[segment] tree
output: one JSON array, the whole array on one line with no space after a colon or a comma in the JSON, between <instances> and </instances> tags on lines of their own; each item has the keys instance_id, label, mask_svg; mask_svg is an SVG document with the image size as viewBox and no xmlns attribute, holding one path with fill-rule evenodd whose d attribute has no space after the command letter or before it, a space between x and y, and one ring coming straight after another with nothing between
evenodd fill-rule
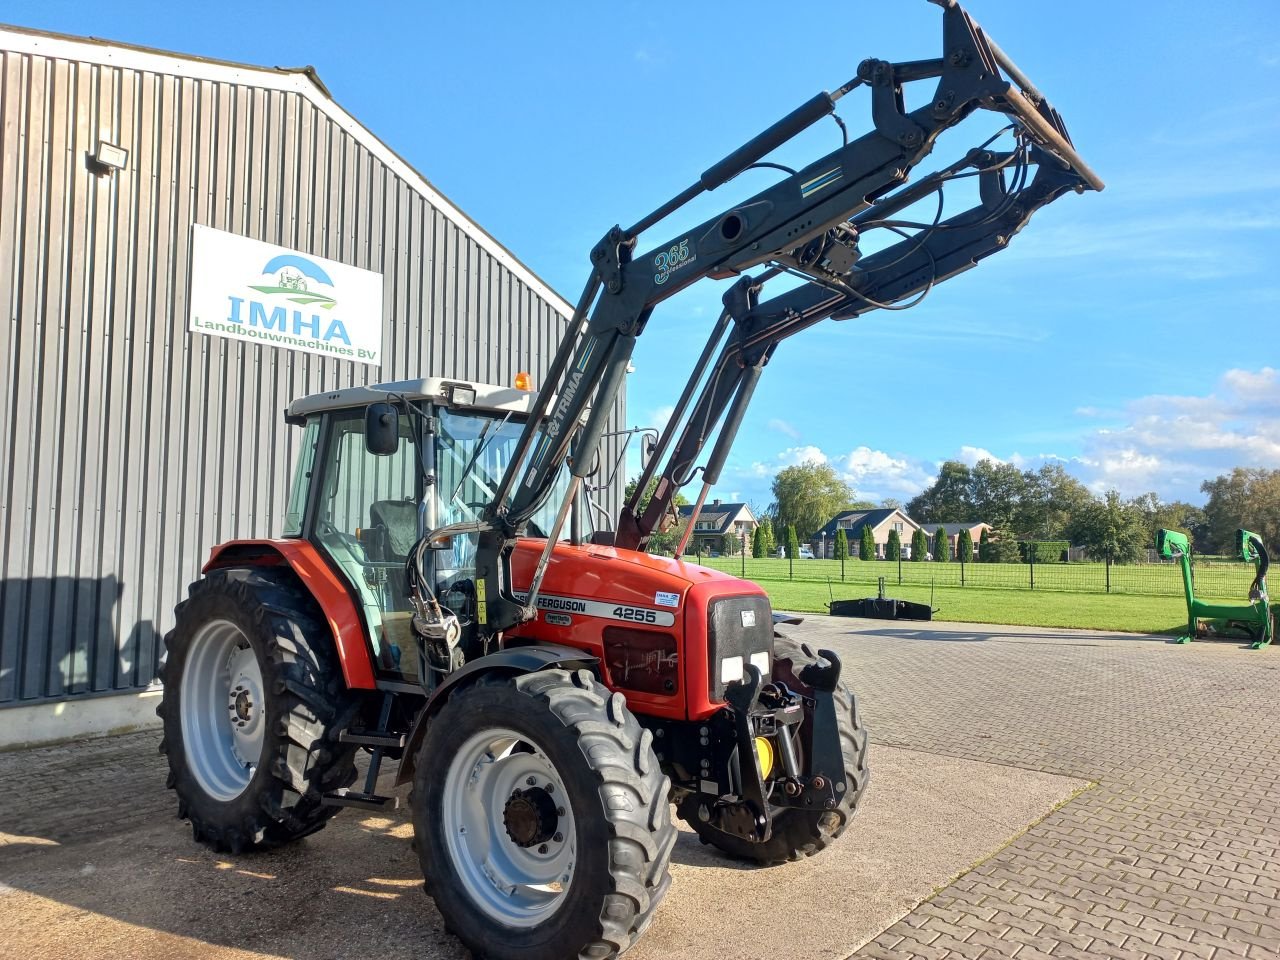
<instances>
[{"instance_id":1,"label":"tree","mask_svg":"<svg viewBox=\"0 0 1280 960\"><path fill-rule=\"evenodd\" d=\"M972 535L970 530L966 528L961 530L958 536L957 545L957 559L964 563L972 563L974 553Z\"/></svg>"},{"instance_id":2,"label":"tree","mask_svg":"<svg viewBox=\"0 0 1280 960\"><path fill-rule=\"evenodd\" d=\"M972 513L968 519L980 519L1002 530L1009 528L1026 485L1023 473L1013 465L985 459L980 461L972 468L970 476L969 497ZM937 522L948 522L938 518L930 518Z\"/></svg>"},{"instance_id":3,"label":"tree","mask_svg":"<svg viewBox=\"0 0 1280 960\"><path fill-rule=\"evenodd\" d=\"M980 535L978 551L978 560L985 563L991 562L990 533L989 529L984 527Z\"/></svg>"},{"instance_id":4,"label":"tree","mask_svg":"<svg viewBox=\"0 0 1280 960\"><path fill-rule=\"evenodd\" d=\"M721 545L720 552L725 556L736 556L740 551L742 544L738 535L731 532L726 532L721 537Z\"/></svg>"},{"instance_id":5,"label":"tree","mask_svg":"<svg viewBox=\"0 0 1280 960\"><path fill-rule=\"evenodd\" d=\"M778 524L795 526L800 537L807 539L847 506L853 499L853 491L829 464L811 461L785 468L777 473L772 486L774 501L770 511Z\"/></svg>"},{"instance_id":6,"label":"tree","mask_svg":"<svg viewBox=\"0 0 1280 960\"><path fill-rule=\"evenodd\" d=\"M1008 529L993 528L988 536L987 549L987 562L994 563L1018 563L1023 561L1017 540Z\"/></svg>"},{"instance_id":7,"label":"tree","mask_svg":"<svg viewBox=\"0 0 1280 960\"><path fill-rule=\"evenodd\" d=\"M951 558L950 543L949 538L944 528L939 526L935 532L934 539L934 550L933 552L934 560L938 562L948 562Z\"/></svg>"},{"instance_id":8,"label":"tree","mask_svg":"<svg viewBox=\"0 0 1280 960\"><path fill-rule=\"evenodd\" d=\"M1140 559L1149 544L1145 520L1141 510L1132 503L1123 501L1117 491L1111 489L1100 499L1096 499L1073 519L1069 532L1071 541L1085 547L1091 559L1100 561L1108 558L1115 563L1128 563Z\"/></svg>"},{"instance_id":9,"label":"tree","mask_svg":"<svg viewBox=\"0 0 1280 960\"><path fill-rule=\"evenodd\" d=\"M897 498L889 497L882 499L879 506L883 509L901 509L901 503Z\"/></svg>"},{"instance_id":10,"label":"tree","mask_svg":"<svg viewBox=\"0 0 1280 960\"><path fill-rule=\"evenodd\" d=\"M1205 524L1205 538L1214 552L1231 553L1236 549L1233 539L1236 529L1245 528L1259 534L1268 545L1275 545L1280 539L1280 469L1237 468L1230 473L1202 483L1201 491L1209 496L1204 508Z\"/></svg>"},{"instance_id":11,"label":"tree","mask_svg":"<svg viewBox=\"0 0 1280 960\"><path fill-rule=\"evenodd\" d=\"M1037 471L1026 471L1023 475L1024 482L1023 491L1015 511L1011 529L1017 536L1039 540L1067 539L1066 532L1073 516L1091 503L1095 498L1080 481L1073 477L1059 464L1045 464Z\"/></svg>"},{"instance_id":12,"label":"tree","mask_svg":"<svg viewBox=\"0 0 1280 960\"><path fill-rule=\"evenodd\" d=\"M667 555L674 554L688 521L679 516L678 508L689 505L687 499L677 492L672 501L674 516L670 513L665 517L660 527L650 535L647 546L648 553ZM658 478L653 478L646 487L645 494L639 499L638 508L641 513L646 509L656 488ZM625 497L629 500L637 488L638 477L628 483L625 490Z\"/></svg>"},{"instance_id":13,"label":"tree","mask_svg":"<svg viewBox=\"0 0 1280 960\"><path fill-rule=\"evenodd\" d=\"M859 558L864 561L874 560L876 556L876 545L873 532L870 525L864 524L862 530L859 551Z\"/></svg>"},{"instance_id":14,"label":"tree","mask_svg":"<svg viewBox=\"0 0 1280 960\"><path fill-rule=\"evenodd\" d=\"M767 515L763 515L760 520L760 528L762 531L762 539L765 556L776 556L777 544L772 519Z\"/></svg>"},{"instance_id":15,"label":"tree","mask_svg":"<svg viewBox=\"0 0 1280 960\"><path fill-rule=\"evenodd\" d=\"M752 539L752 558L759 559L767 556L768 552L765 547L764 535L762 526L758 525L753 532Z\"/></svg>"},{"instance_id":16,"label":"tree","mask_svg":"<svg viewBox=\"0 0 1280 960\"><path fill-rule=\"evenodd\" d=\"M1198 547L1201 552L1214 552L1209 541L1205 512L1200 508L1182 501L1163 502L1154 491L1136 497L1130 502L1135 509L1142 514L1148 547L1154 544L1157 532L1161 528L1176 530L1187 534L1193 542L1193 548Z\"/></svg>"},{"instance_id":17,"label":"tree","mask_svg":"<svg viewBox=\"0 0 1280 960\"><path fill-rule=\"evenodd\" d=\"M787 554L788 558L799 559L799 540L795 526L789 523L786 528L787 548Z\"/></svg>"},{"instance_id":18,"label":"tree","mask_svg":"<svg viewBox=\"0 0 1280 960\"><path fill-rule=\"evenodd\" d=\"M648 506L656 489L658 478L654 477L650 480L643 495L640 499L638 507L642 513ZM625 487L625 497L628 501L634 494L638 484L638 478L633 478ZM672 501L674 507L688 506L689 502L683 495L677 492Z\"/></svg>"},{"instance_id":19,"label":"tree","mask_svg":"<svg viewBox=\"0 0 1280 960\"><path fill-rule=\"evenodd\" d=\"M836 532L834 546L834 559L839 560L844 560L848 558L848 539L844 527L839 527Z\"/></svg>"},{"instance_id":20,"label":"tree","mask_svg":"<svg viewBox=\"0 0 1280 960\"><path fill-rule=\"evenodd\" d=\"M970 493L971 469L961 461L950 460L942 464L937 478L932 485L908 502L906 512L913 518L937 523L970 521L975 517Z\"/></svg>"},{"instance_id":21,"label":"tree","mask_svg":"<svg viewBox=\"0 0 1280 960\"><path fill-rule=\"evenodd\" d=\"M897 529L891 529L888 536L885 552L885 559L891 561L896 561L900 559L902 552L901 538Z\"/></svg>"},{"instance_id":22,"label":"tree","mask_svg":"<svg viewBox=\"0 0 1280 960\"><path fill-rule=\"evenodd\" d=\"M911 562L922 562L926 560L928 553L928 540L927 536L922 528L918 528L912 533L911 550Z\"/></svg>"}]
</instances>

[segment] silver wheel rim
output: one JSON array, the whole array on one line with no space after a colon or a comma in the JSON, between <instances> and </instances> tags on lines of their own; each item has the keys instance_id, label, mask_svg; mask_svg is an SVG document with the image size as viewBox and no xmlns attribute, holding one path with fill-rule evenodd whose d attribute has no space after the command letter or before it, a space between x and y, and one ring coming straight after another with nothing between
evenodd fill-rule
<instances>
[{"instance_id":1,"label":"silver wheel rim","mask_svg":"<svg viewBox=\"0 0 1280 960\"><path fill-rule=\"evenodd\" d=\"M243 793L251 781L261 757L266 723L262 676L256 655L242 631L228 620L213 620L202 626L190 643L181 682L180 709L184 753L189 770L206 794L220 801L231 801Z\"/></svg>"},{"instance_id":2,"label":"silver wheel rim","mask_svg":"<svg viewBox=\"0 0 1280 960\"><path fill-rule=\"evenodd\" d=\"M504 728L490 728L468 738L450 761L443 786L442 823L448 851L459 878L471 901L491 918L510 927L532 927L548 918L562 905L571 885L576 858L576 837L572 810L560 775L540 747L525 736ZM521 812L535 806L543 812L531 844L529 834L518 830L515 837L507 825L515 803Z\"/></svg>"}]
</instances>

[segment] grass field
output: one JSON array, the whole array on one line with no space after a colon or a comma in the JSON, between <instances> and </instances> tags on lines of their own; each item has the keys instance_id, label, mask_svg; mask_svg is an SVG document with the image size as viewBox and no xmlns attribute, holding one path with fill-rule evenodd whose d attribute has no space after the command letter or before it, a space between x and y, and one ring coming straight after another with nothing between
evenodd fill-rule
<instances>
[{"instance_id":1,"label":"grass field","mask_svg":"<svg viewBox=\"0 0 1280 960\"><path fill-rule=\"evenodd\" d=\"M989 590L1031 591L1033 575L1035 592L1067 592L1081 594L1121 594L1183 598L1183 586L1180 566L1168 564L1108 565L1101 563L1039 564L973 564L918 562L810 560L753 559L738 557L703 558L701 564L763 583L778 581L810 581L827 582L874 586L882 575L892 587L912 585L961 588ZM1193 567L1197 596L1243 601L1254 574L1253 565L1206 563Z\"/></svg>"},{"instance_id":2,"label":"grass field","mask_svg":"<svg viewBox=\"0 0 1280 960\"><path fill-rule=\"evenodd\" d=\"M966 564L962 573L960 563L923 563L849 560L842 564L834 560L745 559L745 576L767 590L775 609L825 614L829 599L853 599L875 595L878 577L885 577L887 594L895 598L928 603L932 595L936 619L991 624L1092 629L1178 635L1186 632L1186 610L1180 567L1170 564L1116 565L1107 570L1104 564L1080 563L1035 565L1035 589L1031 590L1031 569L1024 564ZM1242 602L1253 576L1253 566L1241 564L1205 564L1195 567L1196 595ZM743 557L704 559L703 564L741 577L744 573Z\"/></svg>"},{"instance_id":3,"label":"grass field","mask_svg":"<svg viewBox=\"0 0 1280 960\"><path fill-rule=\"evenodd\" d=\"M1063 627L1151 633L1182 634L1186 627L1186 606L1183 598L1114 594L1085 594L940 587L933 593L936 620L1046 627ZM799 612L827 613L828 584L809 581L760 581L759 585L768 592L775 609ZM930 599L930 587L904 584L887 589L888 595L900 599L927 603ZM874 590L863 589L861 584L832 584L832 591L838 600L876 595Z\"/></svg>"}]
</instances>

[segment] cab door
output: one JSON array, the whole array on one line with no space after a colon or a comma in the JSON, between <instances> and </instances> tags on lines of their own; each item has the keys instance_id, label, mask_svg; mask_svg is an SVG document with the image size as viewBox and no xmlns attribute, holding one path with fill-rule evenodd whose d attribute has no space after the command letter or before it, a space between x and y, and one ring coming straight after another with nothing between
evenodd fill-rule
<instances>
[{"instance_id":1,"label":"cab door","mask_svg":"<svg viewBox=\"0 0 1280 960\"><path fill-rule=\"evenodd\" d=\"M417 683L420 675L418 645L410 624L411 613L404 570L409 551L423 533L420 512L422 481L417 435L411 417L402 413L399 418L400 443L395 453L375 456L366 449L364 411L360 409L328 414L315 465L311 539L346 579L363 615L379 679Z\"/></svg>"}]
</instances>

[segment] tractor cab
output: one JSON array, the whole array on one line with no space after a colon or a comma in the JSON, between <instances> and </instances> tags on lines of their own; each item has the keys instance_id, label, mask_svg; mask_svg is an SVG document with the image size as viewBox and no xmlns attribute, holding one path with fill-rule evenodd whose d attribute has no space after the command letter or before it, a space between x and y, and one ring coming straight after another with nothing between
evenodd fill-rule
<instances>
[{"instance_id":1,"label":"tractor cab","mask_svg":"<svg viewBox=\"0 0 1280 960\"><path fill-rule=\"evenodd\" d=\"M426 657L412 628L406 565L411 550L429 529L479 520L507 466L536 396L527 390L439 378L427 378L333 391L294 401L286 419L304 430L282 534L311 541L357 597L380 680L416 684L425 679ZM475 536L462 534L426 552L426 564L436 598L457 616L466 640L476 618ZM527 524L530 537L545 536L569 479L566 469L544 507ZM577 529L589 522L584 509Z\"/></svg>"}]
</instances>

